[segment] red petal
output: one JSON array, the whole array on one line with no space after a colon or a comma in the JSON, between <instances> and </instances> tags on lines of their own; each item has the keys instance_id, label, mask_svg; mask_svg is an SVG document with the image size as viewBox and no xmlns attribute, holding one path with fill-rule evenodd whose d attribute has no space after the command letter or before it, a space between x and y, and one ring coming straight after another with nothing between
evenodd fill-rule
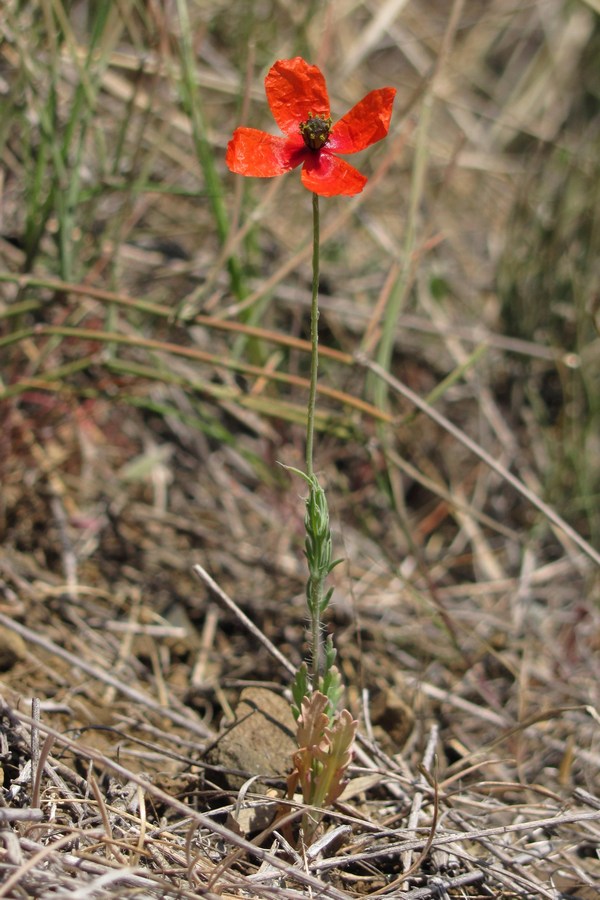
<instances>
[{"instance_id":1,"label":"red petal","mask_svg":"<svg viewBox=\"0 0 600 900\"><path fill-rule=\"evenodd\" d=\"M307 120L311 115L327 118L330 112L330 105L324 76L318 68L310 65L299 56L292 59L276 61L266 76L265 85L267 99L275 120L281 130L290 135L298 133L300 123Z\"/></svg>"},{"instance_id":2,"label":"red petal","mask_svg":"<svg viewBox=\"0 0 600 900\"><path fill-rule=\"evenodd\" d=\"M311 152L305 161L301 174L302 182L306 188L312 192L326 197L338 195L353 195L361 192L367 181L366 177L345 161L330 154L327 150L317 152Z\"/></svg>"},{"instance_id":3,"label":"red petal","mask_svg":"<svg viewBox=\"0 0 600 900\"><path fill-rule=\"evenodd\" d=\"M285 138L271 135L257 129L242 127L236 129L228 145L226 155L226 164L231 171L237 174L256 177L270 177L282 174L298 166L304 159L308 151L300 134L295 138Z\"/></svg>"},{"instance_id":4,"label":"red petal","mask_svg":"<svg viewBox=\"0 0 600 900\"><path fill-rule=\"evenodd\" d=\"M388 87L370 92L332 127L327 147L332 151L344 154L357 152L384 138L388 132L396 89Z\"/></svg>"}]
</instances>

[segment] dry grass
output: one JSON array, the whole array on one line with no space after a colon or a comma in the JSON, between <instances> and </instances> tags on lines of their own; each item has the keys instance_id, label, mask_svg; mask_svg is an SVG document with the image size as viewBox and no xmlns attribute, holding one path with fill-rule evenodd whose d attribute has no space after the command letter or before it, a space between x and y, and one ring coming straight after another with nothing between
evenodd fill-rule
<instances>
[{"instance_id":1,"label":"dry grass","mask_svg":"<svg viewBox=\"0 0 600 900\"><path fill-rule=\"evenodd\" d=\"M0 230L0 475L0 897L183 897L596 898L600 884L600 671L598 297L600 293L598 16L593 2L403 2L242 4L234 17L228 4L19 4L8 0L0 55L2 194ZM335 632L350 707L362 723L350 784L313 848L292 846L300 808L282 802L289 736L277 703L303 653L302 503L279 462L301 466L310 292L310 198L293 175L267 183L235 179L224 170L224 144L239 121L269 126L261 79L274 58L301 53L325 68L336 116L375 86L398 87L392 134L357 163L371 178L362 196L323 204L322 367L317 465L328 487L340 565L328 627ZM232 719L243 689L263 698L248 718ZM189 46L181 39L180 16L190 16ZM195 564L216 579L198 581Z\"/></svg>"}]
</instances>

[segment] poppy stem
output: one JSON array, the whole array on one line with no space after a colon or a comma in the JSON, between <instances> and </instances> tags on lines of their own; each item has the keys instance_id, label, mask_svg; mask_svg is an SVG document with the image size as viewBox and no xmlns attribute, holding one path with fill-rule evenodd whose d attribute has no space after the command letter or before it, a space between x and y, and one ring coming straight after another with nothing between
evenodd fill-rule
<instances>
[{"instance_id":1,"label":"poppy stem","mask_svg":"<svg viewBox=\"0 0 600 900\"><path fill-rule=\"evenodd\" d=\"M320 247L320 232L319 199L317 194L313 192L313 249L312 266L313 270L312 281L311 322L311 361L310 384L307 418L306 453L306 467L308 476L313 476L314 423L318 370L318 326L319 312L318 305L319 283Z\"/></svg>"},{"instance_id":2,"label":"poppy stem","mask_svg":"<svg viewBox=\"0 0 600 900\"><path fill-rule=\"evenodd\" d=\"M307 529L314 553L310 552L310 556L318 557L322 537L311 533L312 529L309 523L312 518L313 528L321 517L313 515L320 504L316 503L319 492L325 502L324 496L314 476L313 458L314 450L314 424L318 370L318 327L319 311L318 307L320 264L320 231L319 194L313 193L312 198L313 220L312 293L311 306L311 358L310 385L307 416L306 457L306 469L310 482L310 496L307 502ZM317 691L322 660L322 647L323 641L321 619L324 572L312 570L307 589L307 596L311 621L312 689ZM313 568L309 557L309 569ZM313 516L309 513L312 506Z\"/></svg>"},{"instance_id":3,"label":"poppy stem","mask_svg":"<svg viewBox=\"0 0 600 900\"><path fill-rule=\"evenodd\" d=\"M318 373L319 265L320 238L319 219L319 196L313 192L313 271L311 317L311 367L310 388L307 413L306 460L306 473L293 469L307 481L309 491L305 503L305 552L309 573L306 588L306 597L310 620L310 645L311 667L304 664L299 668L292 687L295 715L299 717L303 699L319 691L327 698L328 715L332 718L341 695L341 678L334 664L336 653L331 640L324 641L321 617L329 603L334 588L325 589L325 583L328 576L340 560L332 560L332 542L327 501L325 493L314 472L313 458L314 444L314 424Z\"/></svg>"},{"instance_id":4,"label":"poppy stem","mask_svg":"<svg viewBox=\"0 0 600 900\"><path fill-rule=\"evenodd\" d=\"M313 220L312 291L311 306L311 360L309 396L307 414L306 459L306 467L309 478L314 479L313 457L314 451L314 423L318 374L318 327L319 311L318 306L320 267L320 230L319 195L313 192L312 198ZM318 577L309 579L308 594L308 603L311 621L312 678L313 690L317 690L322 654L321 598L322 594L322 579ZM311 484L311 499L314 488Z\"/></svg>"}]
</instances>

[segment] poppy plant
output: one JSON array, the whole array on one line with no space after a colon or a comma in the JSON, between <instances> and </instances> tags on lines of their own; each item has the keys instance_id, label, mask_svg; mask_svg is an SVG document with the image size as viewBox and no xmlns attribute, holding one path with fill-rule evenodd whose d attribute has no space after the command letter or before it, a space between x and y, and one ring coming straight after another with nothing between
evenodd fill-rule
<instances>
[{"instance_id":1,"label":"poppy plant","mask_svg":"<svg viewBox=\"0 0 600 900\"><path fill-rule=\"evenodd\" d=\"M273 116L284 136L278 136L253 128L241 127L236 129L227 147L226 162L232 172L246 176L263 177L277 176L302 165L301 182L312 194L313 223L312 290L310 313L310 375L306 425L306 473L292 466L284 466L305 480L309 494L305 501L305 552L309 573L305 590L310 624L310 646L311 668L304 662L297 671L292 685L293 711L299 723L298 741L305 741L305 734L311 733L315 739L308 751L300 742L290 783L292 793L298 779L303 783L304 800L312 805L332 802L341 788L344 774L351 760L356 724L348 710L336 711L343 692L341 676L335 664L336 653L331 636L325 642L321 619L333 594L333 587L326 588L326 580L340 560L332 560L332 539L327 498L314 471L313 458L318 369L319 273L320 233L319 196L358 195L368 179L338 156L359 152L385 137L389 129L396 89L387 87L370 92L344 116L333 125L325 78L320 70L299 57L274 62L265 79L266 96ZM310 843L320 820L308 815L303 821L303 839Z\"/></svg>"},{"instance_id":2,"label":"poppy plant","mask_svg":"<svg viewBox=\"0 0 600 900\"><path fill-rule=\"evenodd\" d=\"M226 162L230 170L237 174L256 177L270 177L282 174L302 165L301 180L307 189L320 196L351 195L360 193L368 179L336 154L351 154L363 150L387 135L396 91L391 86L371 91L343 117L333 125L330 113L330 103L324 76L318 67L309 64L299 56L292 59L276 61L266 76L265 85L267 99L274 118L285 137L278 136L253 128L241 127L236 129L227 149Z\"/></svg>"}]
</instances>

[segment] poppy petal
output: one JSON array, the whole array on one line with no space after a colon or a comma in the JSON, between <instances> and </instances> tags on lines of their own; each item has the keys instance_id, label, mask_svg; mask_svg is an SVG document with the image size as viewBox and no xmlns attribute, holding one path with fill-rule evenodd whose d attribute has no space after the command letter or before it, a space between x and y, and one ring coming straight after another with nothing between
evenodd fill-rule
<instances>
[{"instance_id":1,"label":"poppy petal","mask_svg":"<svg viewBox=\"0 0 600 900\"><path fill-rule=\"evenodd\" d=\"M324 150L318 153L312 152L306 159L301 174L301 179L304 186L312 192L326 197L338 195L353 195L361 192L368 179L359 172L359 171L345 161Z\"/></svg>"},{"instance_id":2,"label":"poppy petal","mask_svg":"<svg viewBox=\"0 0 600 900\"><path fill-rule=\"evenodd\" d=\"M291 135L298 132L300 123L308 120L311 115L326 118L330 115L330 105L324 76L318 67L310 65L299 56L292 59L276 61L266 76L265 85L267 99L276 123L285 134Z\"/></svg>"},{"instance_id":3,"label":"poppy petal","mask_svg":"<svg viewBox=\"0 0 600 900\"><path fill-rule=\"evenodd\" d=\"M226 155L226 164L231 171L237 174L256 177L270 177L282 174L298 166L304 159L308 151L300 134L297 139L274 136L257 129L242 127L236 129L228 145Z\"/></svg>"},{"instance_id":4,"label":"poppy petal","mask_svg":"<svg viewBox=\"0 0 600 900\"><path fill-rule=\"evenodd\" d=\"M385 137L388 133L394 99L396 92L395 88L389 87L372 91L368 94L334 125L329 136L328 149L335 152L345 154L357 152L362 150Z\"/></svg>"}]
</instances>

